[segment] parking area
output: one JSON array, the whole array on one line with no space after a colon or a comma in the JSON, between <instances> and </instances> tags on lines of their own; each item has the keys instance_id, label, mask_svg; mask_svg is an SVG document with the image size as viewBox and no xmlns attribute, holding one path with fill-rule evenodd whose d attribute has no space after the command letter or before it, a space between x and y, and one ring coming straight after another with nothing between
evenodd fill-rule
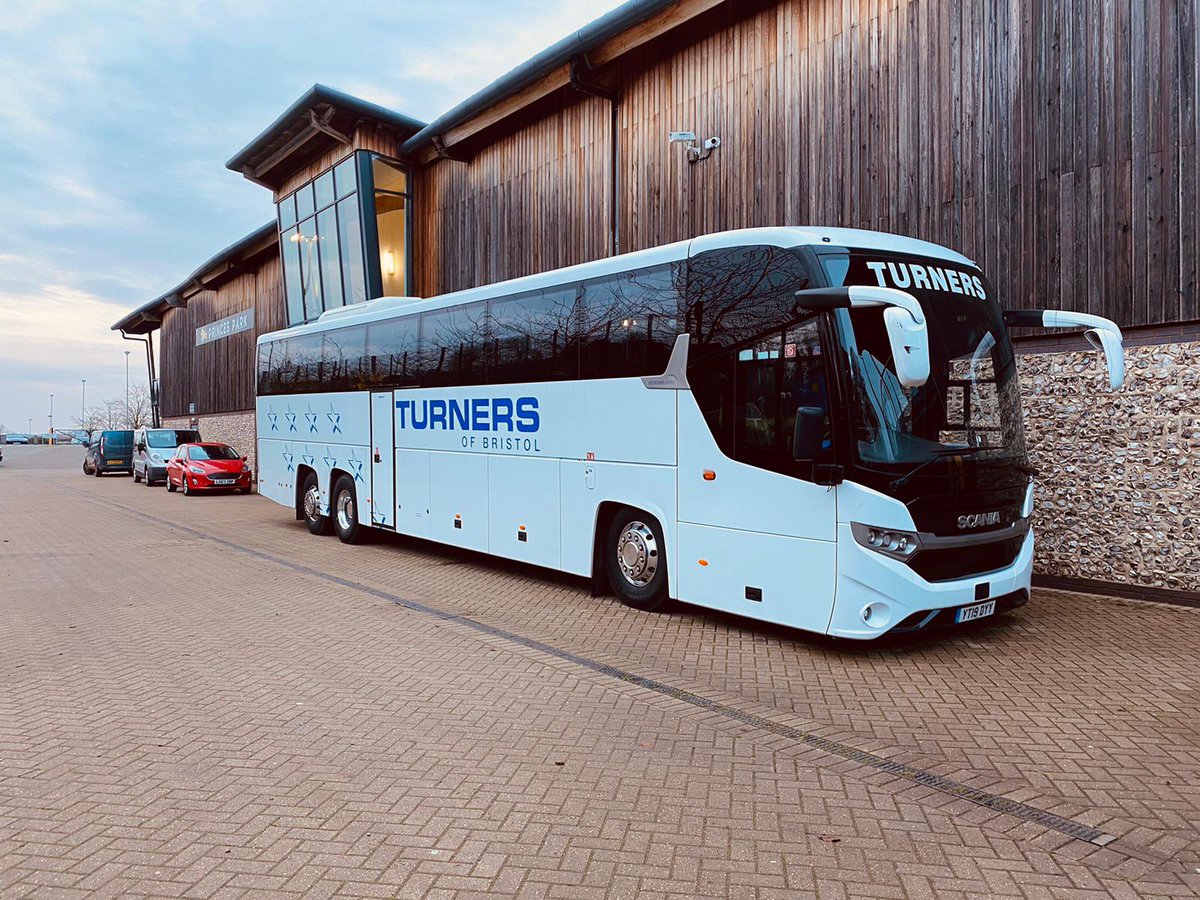
<instances>
[{"instance_id":1,"label":"parking area","mask_svg":"<svg viewBox=\"0 0 1200 900\"><path fill-rule=\"evenodd\" d=\"M0 486L0 896L277 895L602 897L1004 897L1197 896L1200 886L1200 611L1042 590L1012 616L963 631L869 646L830 641L683 608L664 614L635 613L571 578L390 536L358 547L311 535L286 510L258 496L183 497L117 477L84 478L80 448L5 447Z\"/></svg>"}]
</instances>

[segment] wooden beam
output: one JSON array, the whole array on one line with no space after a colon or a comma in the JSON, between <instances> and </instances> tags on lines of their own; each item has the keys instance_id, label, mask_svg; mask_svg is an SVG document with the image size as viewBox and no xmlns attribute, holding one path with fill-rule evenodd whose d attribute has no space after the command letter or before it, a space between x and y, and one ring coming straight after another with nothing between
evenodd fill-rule
<instances>
[{"instance_id":1,"label":"wooden beam","mask_svg":"<svg viewBox=\"0 0 1200 900\"><path fill-rule=\"evenodd\" d=\"M723 4L729 0L680 0L676 4L588 51L587 58L592 69L598 69L625 54L665 34L690 20ZM448 130L440 137L448 153L457 144L504 120L515 113L571 83L571 68L569 63L557 68L510 97L488 108L475 117ZM432 146L420 152L419 161L424 165L441 156Z\"/></svg>"},{"instance_id":2,"label":"wooden beam","mask_svg":"<svg viewBox=\"0 0 1200 900\"><path fill-rule=\"evenodd\" d=\"M304 128L284 145L278 149L267 158L253 167L252 171L255 179L261 178L289 156L296 152L318 135L324 133L310 122Z\"/></svg>"},{"instance_id":3,"label":"wooden beam","mask_svg":"<svg viewBox=\"0 0 1200 900\"><path fill-rule=\"evenodd\" d=\"M330 123L336 110L331 105L322 114L318 115L315 109L309 111L310 126L332 137L344 146L352 143L352 139L332 127Z\"/></svg>"}]
</instances>

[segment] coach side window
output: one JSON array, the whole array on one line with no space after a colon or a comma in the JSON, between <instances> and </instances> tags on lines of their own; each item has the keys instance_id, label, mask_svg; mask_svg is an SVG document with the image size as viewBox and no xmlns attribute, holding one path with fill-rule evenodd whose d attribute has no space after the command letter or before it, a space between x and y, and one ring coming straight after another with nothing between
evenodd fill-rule
<instances>
[{"instance_id":1,"label":"coach side window","mask_svg":"<svg viewBox=\"0 0 1200 900\"><path fill-rule=\"evenodd\" d=\"M812 284L805 261L793 250L766 246L730 248L701 254L690 261L684 320L692 338L687 379L717 444L727 456L758 467L806 478L806 465L793 459L793 438L798 417L819 421L818 462L832 453L828 382L819 316L795 306L794 292Z\"/></svg>"},{"instance_id":2,"label":"coach side window","mask_svg":"<svg viewBox=\"0 0 1200 900\"><path fill-rule=\"evenodd\" d=\"M581 320L580 377L587 379L652 375L661 373L666 367L674 342L680 331L677 320L684 268L680 262L586 281L583 285Z\"/></svg>"},{"instance_id":3,"label":"coach side window","mask_svg":"<svg viewBox=\"0 0 1200 900\"><path fill-rule=\"evenodd\" d=\"M363 386L361 372L365 354L366 327L361 325L325 332L322 347L322 371L318 390L327 391L356 390Z\"/></svg>"},{"instance_id":4,"label":"coach side window","mask_svg":"<svg viewBox=\"0 0 1200 900\"><path fill-rule=\"evenodd\" d=\"M416 315L401 318L370 323L367 328L366 355L363 365L363 378L369 386L407 387L417 386L418 381L419 319Z\"/></svg>"},{"instance_id":5,"label":"coach side window","mask_svg":"<svg viewBox=\"0 0 1200 900\"><path fill-rule=\"evenodd\" d=\"M568 285L490 301L490 341L487 362L487 378L489 383L510 383L555 380L573 380L579 377L579 353L576 315L577 285Z\"/></svg>"},{"instance_id":6,"label":"coach side window","mask_svg":"<svg viewBox=\"0 0 1200 900\"><path fill-rule=\"evenodd\" d=\"M422 386L448 386L478 384L484 383L484 350L486 335L486 304L481 302L421 314L420 361Z\"/></svg>"}]
</instances>

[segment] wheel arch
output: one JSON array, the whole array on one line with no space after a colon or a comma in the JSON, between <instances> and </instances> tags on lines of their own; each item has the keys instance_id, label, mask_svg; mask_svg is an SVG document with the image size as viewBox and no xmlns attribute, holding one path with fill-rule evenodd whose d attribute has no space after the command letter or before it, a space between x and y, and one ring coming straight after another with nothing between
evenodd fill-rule
<instances>
[{"instance_id":1,"label":"wheel arch","mask_svg":"<svg viewBox=\"0 0 1200 900\"><path fill-rule=\"evenodd\" d=\"M614 517L623 508L633 509L654 519L663 535L665 546L668 597L676 598L676 558L675 523L658 504L609 498L602 501L597 505L592 528L591 585L593 596L611 595L605 572L603 552L608 530Z\"/></svg>"}]
</instances>

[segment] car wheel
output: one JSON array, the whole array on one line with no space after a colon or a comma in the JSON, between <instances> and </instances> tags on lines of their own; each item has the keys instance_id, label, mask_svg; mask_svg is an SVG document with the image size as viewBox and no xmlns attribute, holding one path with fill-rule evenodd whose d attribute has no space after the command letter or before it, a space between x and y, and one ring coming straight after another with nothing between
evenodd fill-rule
<instances>
[{"instance_id":1,"label":"car wheel","mask_svg":"<svg viewBox=\"0 0 1200 900\"><path fill-rule=\"evenodd\" d=\"M166 488L168 492L175 492L176 487L169 474L169 472L166 479Z\"/></svg>"},{"instance_id":2,"label":"car wheel","mask_svg":"<svg viewBox=\"0 0 1200 900\"><path fill-rule=\"evenodd\" d=\"M132 471L133 482L136 484L142 480L138 473L135 467Z\"/></svg>"},{"instance_id":3,"label":"car wheel","mask_svg":"<svg viewBox=\"0 0 1200 900\"><path fill-rule=\"evenodd\" d=\"M189 486L189 483L185 473L181 477L182 493L183 491L184 496L191 496L192 492Z\"/></svg>"},{"instance_id":4,"label":"car wheel","mask_svg":"<svg viewBox=\"0 0 1200 900\"><path fill-rule=\"evenodd\" d=\"M330 529L330 517L321 514L321 508L318 479L315 473L309 472L304 480L301 495L301 513L310 532L315 535L321 535L328 534Z\"/></svg>"},{"instance_id":5,"label":"car wheel","mask_svg":"<svg viewBox=\"0 0 1200 900\"><path fill-rule=\"evenodd\" d=\"M93 468L93 475L98 478L102 476L102 473L97 463Z\"/></svg>"},{"instance_id":6,"label":"car wheel","mask_svg":"<svg viewBox=\"0 0 1200 900\"><path fill-rule=\"evenodd\" d=\"M359 523L355 490L353 480L348 476L342 475L335 485L331 509L335 532L343 543L354 544L362 542L365 538L367 529Z\"/></svg>"},{"instance_id":7,"label":"car wheel","mask_svg":"<svg viewBox=\"0 0 1200 900\"><path fill-rule=\"evenodd\" d=\"M615 594L626 606L645 611L660 609L667 600L667 563L661 526L655 518L638 510L626 507L620 510L610 524L605 550L605 567L608 580Z\"/></svg>"}]
</instances>

